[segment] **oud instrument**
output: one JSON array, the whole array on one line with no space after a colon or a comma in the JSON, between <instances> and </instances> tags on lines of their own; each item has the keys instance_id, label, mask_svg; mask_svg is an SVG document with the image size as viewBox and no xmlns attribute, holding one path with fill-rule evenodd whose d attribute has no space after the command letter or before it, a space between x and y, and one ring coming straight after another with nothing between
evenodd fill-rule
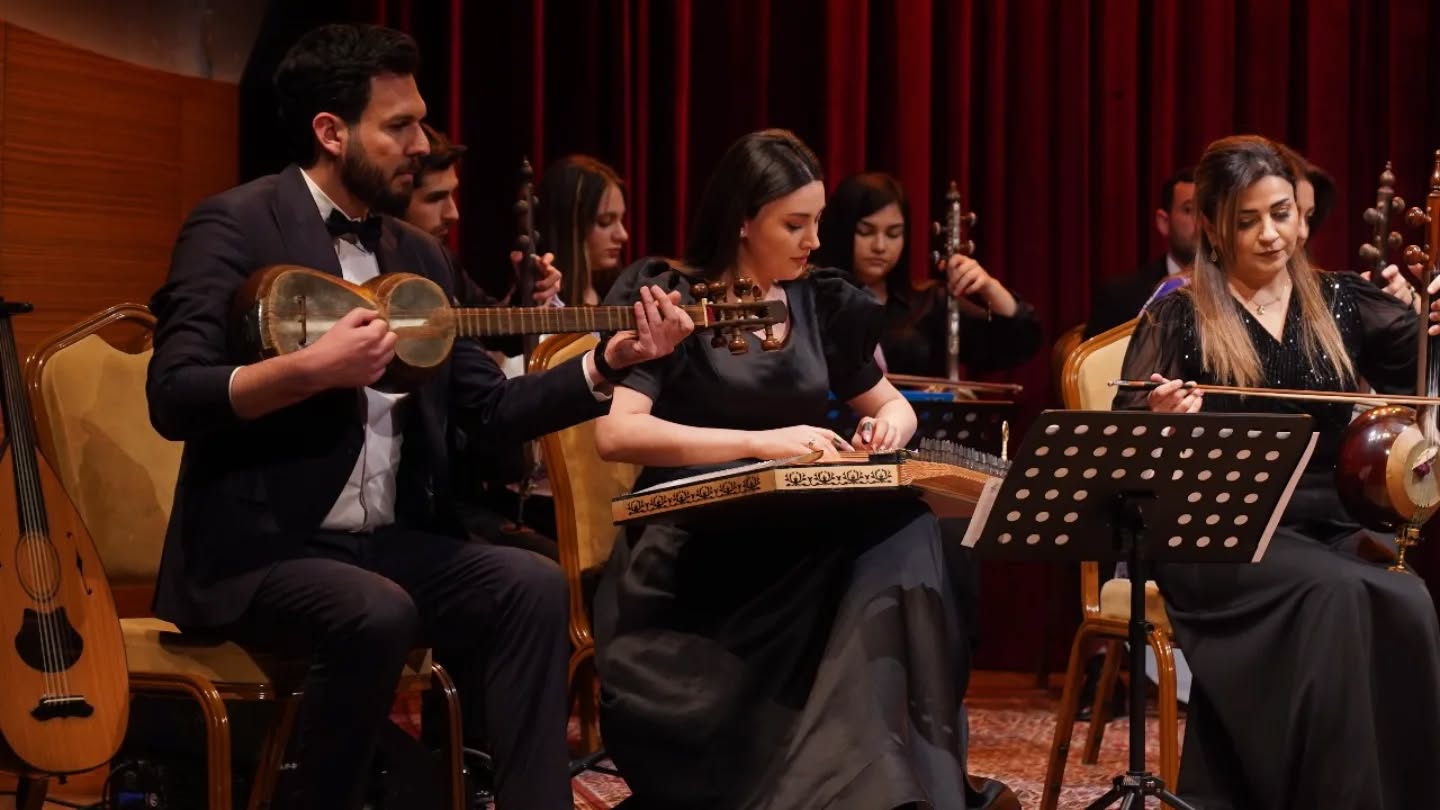
<instances>
[{"instance_id":1,"label":"oud instrument","mask_svg":"<svg viewBox=\"0 0 1440 810\"><path fill-rule=\"evenodd\" d=\"M11 316L30 311L31 305L0 301L0 378L3 382L5 440L0 450L0 628L0 767L24 773L65 774L90 770L109 761L120 747L128 720L128 674L121 628L99 555L79 515L49 465L37 451L36 433L24 387Z\"/></svg>"},{"instance_id":2,"label":"oud instrument","mask_svg":"<svg viewBox=\"0 0 1440 810\"><path fill-rule=\"evenodd\" d=\"M1413 408L1392 404L1370 409L1352 422L1343 436L1336 471L1337 489L1349 513L1369 529L1395 532L1399 555L1393 570L1409 570L1404 560L1405 549L1419 541L1420 529L1440 507L1440 471L1436 467L1440 446L1436 399L1440 397L1440 339L1428 335L1428 317L1418 319L1417 350L1417 394L1425 399L1412 402ZM1432 300L1428 287L1437 274L1437 253L1440 249L1440 151L1437 151L1425 209L1411 208L1406 215L1407 225L1425 227L1425 246L1409 245L1404 252L1402 272L1409 276L1408 266L1421 265L1421 278L1411 279L1420 300L1422 313L1430 312Z\"/></svg>"},{"instance_id":3,"label":"oud instrument","mask_svg":"<svg viewBox=\"0 0 1440 810\"><path fill-rule=\"evenodd\" d=\"M387 272L359 286L329 273L293 265L276 265L257 271L237 293L234 302L235 340L249 356L258 359L297 352L319 339L349 311L359 308L377 312L397 336L395 355L379 387L406 388L423 381L446 361L457 338L580 332L611 332L635 328L634 308L622 306L580 307L496 307L460 308L452 306L443 288L424 276ZM735 302L709 301L696 291L697 303L683 307L699 331L711 331L735 353L744 353L749 348L741 331L762 328L767 330L789 317L783 302L753 300L753 285L743 280L737 282ZM763 349L779 348L779 340L762 341Z\"/></svg>"},{"instance_id":4,"label":"oud instrument","mask_svg":"<svg viewBox=\"0 0 1440 810\"><path fill-rule=\"evenodd\" d=\"M919 450L872 454L860 452L841 453L839 459L824 459L819 452L778 460L762 462L679 479L632 493L612 500L612 519L618 524L657 519L693 521L723 510L727 512L757 506L768 511L778 508L823 509L827 503L852 502L865 496L907 494L924 498L940 516L968 516L988 484L1003 478L1010 464L1001 458L945 441L923 439Z\"/></svg>"},{"instance_id":5,"label":"oud instrument","mask_svg":"<svg viewBox=\"0 0 1440 810\"><path fill-rule=\"evenodd\" d=\"M1395 192L1395 177L1391 164L1388 160L1380 175L1375 207L1365 209L1362 220L1373 229L1370 241L1360 246L1359 253L1363 269L1371 271L1371 280L1379 286L1385 286L1380 272L1388 265L1387 258L1390 251L1399 249L1404 239L1399 232L1390 230L1389 225L1392 216L1404 210L1405 203Z\"/></svg>"},{"instance_id":6,"label":"oud instrument","mask_svg":"<svg viewBox=\"0 0 1440 810\"><path fill-rule=\"evenodd\" d=\"M951 181L947 192L944 223L937 222L932 225L933 231L941 240L941 248L931 256L936 264L948 261L955 254L974 256L975 244L968 236L968 230L976 224L978 217L975 212L963 210L961 195L955 182ZM960 338L962 314L958 300L952 295L946 295L947 307L947 377L954 382L960 380Z\"/></svg>"}]
</instances>

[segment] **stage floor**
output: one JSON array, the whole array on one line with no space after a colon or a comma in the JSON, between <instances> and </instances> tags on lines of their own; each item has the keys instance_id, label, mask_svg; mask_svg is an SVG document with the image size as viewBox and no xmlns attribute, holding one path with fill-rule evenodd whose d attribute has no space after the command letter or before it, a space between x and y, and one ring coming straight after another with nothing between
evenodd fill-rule
<instances>
[{"instance_id":1,"label":"stage floor","mask_svg":"<svg viewBox=\"0 0 1440 810\"><path fill-rule=\"evenodd\" d=\"M1026 810L1039 807L1061 688L1060 676L1056 676L1048 689L1037 688L1034 674L978 671L973 677L967 704L970 718L969 766L972 774L998 779L1014 790ZM1129 721L1121 717L1108 725L1097 764L1086 766L1079 761L1089 723L1076 723L1059 806L1060 810L1082 810L1107 790L1114 775L1126 769ZM591 773L575 779L575 810L602 810L612 807L629 794L620 778ZM1147 760L1152 771L1158 770L1158 722L1152 702L1147 720Z\"/></svg>"}]
</instances>

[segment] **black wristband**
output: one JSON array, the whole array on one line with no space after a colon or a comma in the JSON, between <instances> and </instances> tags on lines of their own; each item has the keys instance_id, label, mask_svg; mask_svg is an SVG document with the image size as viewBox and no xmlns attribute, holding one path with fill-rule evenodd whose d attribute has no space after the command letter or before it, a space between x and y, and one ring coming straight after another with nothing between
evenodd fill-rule
<instances>
[{"instance_id":1,"label":"black wristband","mask_svg":"<svg viewBox=\"0 0 1440 810\"><path fill-rule=\"evenodd\" d=\"M598 344L593 351L593 358L596 369L605 380L611 383L618 383L628 374L624 371L612 368L605 359L605 350L609 341L615 337L611 335L604 341Z\"/></svg>"}]
</instances>

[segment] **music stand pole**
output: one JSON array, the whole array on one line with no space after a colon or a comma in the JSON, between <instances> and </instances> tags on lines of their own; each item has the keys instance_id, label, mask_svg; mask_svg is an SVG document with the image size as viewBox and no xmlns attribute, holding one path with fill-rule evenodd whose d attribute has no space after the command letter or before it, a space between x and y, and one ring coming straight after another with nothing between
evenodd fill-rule
<instances>
[{"instance_id":1,"label":"music stand pole","mask_svg":"<svg viewBox=\"0 0 1440 810\"><path fill-rule=\"evenodd\" d=\"M1145 586L1152 563L1254 563L1260 560L1307 463L1315 441L1308 414L1181 414L1093 411L1045 411L1032 424L1004 477L986 484L962 544L997 559L1076 561L1126 561L1131 590L1128 632L1131 676L1129 768L1089 810L1100 810L1121 799L1121 808L1143 808L1148 795L1177 810L1194 810L1145 769L1145 653L1150 628L1145 611Z\"/></svg>"},{"instance_id":2,"label":"music stand pole","mask_svg":"<svg viewBox=\"0 0 1440 810\"><path fill-rule=\"evenodd\" d=\"M1146 761L1146 723L1145 652L1151 627L1145 608L1145 584L1148 580L1148 561L1145 554L1145 509L1155 499L1152 492L1121 493L1116 502L1115 527L1116 547L1128 553L1126 575L1130 583L1130 611L1128 651L1130 673L1129 716L1129 766L1126 774L1114 777L1112 789L1086 808L1092 810L1109 807L1117 798L1121 799L1121 810L1144 807L1144 796L1157 796L1165 804L1177 810L1197 810L1170 791L1161 780L1148 772Z\"/></svg>"}]
</instances>

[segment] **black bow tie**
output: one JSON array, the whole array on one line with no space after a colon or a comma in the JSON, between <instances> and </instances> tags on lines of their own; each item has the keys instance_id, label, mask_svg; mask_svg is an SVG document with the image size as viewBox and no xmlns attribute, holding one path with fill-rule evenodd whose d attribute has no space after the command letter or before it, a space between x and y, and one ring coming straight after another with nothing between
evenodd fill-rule
<instances>
[{"instance_id":1,"label":"black bow tie","mask_svg":"<svg viewBox=\"0 0 1440 810\"><path fill-rule=\"evenodd\" d=\"M326 220L326 227L332 237L339 238L353 237L352 241L357 241L363 248L371 253L375 253L380 240L382 223L380 216L372 213L362 220L352 220L338 209L333 209Z\"/></svg>"}]
</instances>

